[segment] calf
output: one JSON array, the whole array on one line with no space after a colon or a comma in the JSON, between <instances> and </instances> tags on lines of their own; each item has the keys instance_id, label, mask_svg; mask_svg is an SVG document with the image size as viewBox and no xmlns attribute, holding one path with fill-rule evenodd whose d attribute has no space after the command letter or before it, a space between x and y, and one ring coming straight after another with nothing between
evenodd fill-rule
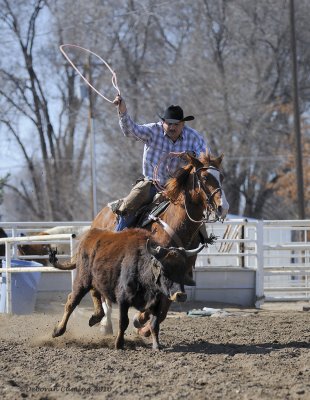
<instances>
[{"instance_id":1,"label":"calf","mask_svg":"<svg viewBox=\"0 0 310 400\"><path fill-rule=\"evenodd\" d=\"M88 322L90 326L100 321L104 315L101 300L101 296L111 302L119 304L119 329L114 348L120 349L124 348L124 334L129 324L128 313L129 307L134 306L138 311L150 310L151 316L151 332L153 340L153 350L159 350L159 318L163 296L168 296L174 282L183 285L195 285L195 283L186 272L187 267L186 258L200 251L204 246L194 250L186 250L182 248L165 248L151 244L151 233L142 229L130 229L118 232L96 229L91 229L84 235L79 244L74 263L68 263L64 265L58 263L54 253L50 253L50 262L58 269L72 269L77 268L77 272L73 287L73 291L69 294L63 317L54 330L53 337L60 336L65 332L68 319L75 308L87 292L91 291L95 307L95 311Z\"/></svg>"}]
</instances>

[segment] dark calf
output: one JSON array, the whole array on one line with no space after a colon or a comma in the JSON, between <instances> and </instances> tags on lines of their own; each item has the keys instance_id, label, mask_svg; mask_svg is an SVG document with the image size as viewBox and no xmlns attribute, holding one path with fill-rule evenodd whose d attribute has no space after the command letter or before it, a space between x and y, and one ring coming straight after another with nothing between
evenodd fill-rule
<instances>
[{"instance_id":1,"label":"dark calf","mask_svg":"<svg viewBox=\"0 0 310 400\"><path fill-rule=\"evenodd\" d=\"M130 229L120 232L105 231L98 229L91 229L85 235L80 242L74 264L67 263L66 266L58 263L56 257L51 254L51 263L58 269L71 269L76 266L77 272L72 291L68 297L63 318L54 330L53 337L60 336L65 332L68 319L75 308L88 291L92 291L95 311L89 321L90 326L100 321L104 315L101 302L101 296L113 303L118 303L120 315L119 320L119 331L114 345L118 350L124 347L124 334L129 324L128 313L129 307L134 306L138 311L150 310L151 318L151 332L153 339L153 350L159 350L159 317L163 295L167 297L174 283L178 283L182 285L195 285L194 281L188 276L186 271L187 267L186 258L201 250L203 246L196 250L187 251L182 248L165 248L151 244L151 233L141 229Z\"/></svg>"}]
</instances>

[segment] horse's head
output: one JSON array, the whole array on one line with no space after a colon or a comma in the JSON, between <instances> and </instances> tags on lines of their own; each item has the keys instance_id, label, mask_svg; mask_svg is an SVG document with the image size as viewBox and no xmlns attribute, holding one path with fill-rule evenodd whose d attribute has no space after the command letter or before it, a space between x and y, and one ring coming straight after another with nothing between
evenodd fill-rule
<instances>
[{"instance_id":1,"label":"horse's head","mask_svg":"<svg viewBox=\"0 0 310 400\"><path fill-rule=\"evenodd\" d=\"M207 198L208 208L215 213L216 217L221 220L225 219L229 209L229 205L227 201L225 193L222 187L224 177L220 169L224 154L216 158L213 158L208 155L201 157L202 166L198 166L195 171L195 173Z\"/></svg>"},{"instance_id":2,"label":"horse's head","mask_svg":"<svg viewBox=\"0 0 310 400\"><path fill-rule=\"evenodd\" d=\"M195 222L200 222L209 220L210 214L214 214L216 219L224 220L227 214L229 207L223 188L222 189L223 176L220 170L223 155L216 158L212 157L207 153L203 155L198 159L193 155L189 153L183 153L178 156L188 163L176 172L174 177L167 181L164 194L173 202L176 202L183 198L186 192L191 197L192 203L201 204L205 209L206 218L199 220L194 220L191 216L195 209L187 210L187 203L185 198L185 208L189 218Z\"/></svg>"},{"instance_id":3,"label":"horse's head","mask_svg":"<svg viewBox=\"0 0 310 400\"><path fill-rule=\"evenodd\" d=\"M224 178L220 169L223 158L223 154L217 158L211 157L208 153L202 156L198 159L189 154L186 155L190 164L193 166L192 171L194 183L194 187L198 187L199 192L203 191L206 197L207 207L207 214L214 213L216 218L221 220L225 219L229 209L229 205L226 198L225 193L222 187L222 183Z\"/></svg>"}]
</instances>

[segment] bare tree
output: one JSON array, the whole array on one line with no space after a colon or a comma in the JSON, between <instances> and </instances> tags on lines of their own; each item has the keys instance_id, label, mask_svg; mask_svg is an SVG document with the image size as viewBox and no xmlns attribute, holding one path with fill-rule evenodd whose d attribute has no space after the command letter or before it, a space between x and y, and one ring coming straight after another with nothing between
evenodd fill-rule
<instances>
[{"instance_id":1,"label":"bare tree","mask_svg":"<svg viewBox=\"0 0 310 400\"><path fill-rule=\"evenodd\" d=\"M284 1L275 2L213 1L204 0L195 4L194 11L198 28L194 33L190 42L190 55L193 61L190 65L191 77L195 83L192 87L196 87L194 96L204 100L200 114L201 125L207 127L212 150L225 153L226 187L231 206L231 212L259 218L266 217L264 206L275 194L271 184L275 179L277 171L283 161L283 155L291 151L289 147L290 125L289 116L283 110L285 105L290 101L290 61L288 33L288 10ZM194 57L198 47L200 51L200 57Z\"/></svg>"},{"instance_id":2,"label":"bare tree","mask_svg":"<svg viewBox=\"0 0 310 400\"><path fill-rule=\"evenodd\" d=\"M141 123L154 121L168 104L179 103L187 113L197 117L191 124L207 138L214 155L224 152L225 186L232 212L260 218L275 217L274 203L278 204L285 195L276 185L284 173L288 157L292 152L291 101L291 76L288 31L288 9L286 0L266 0L262 2L198 0L194 2L179 0L176 8L174 2L96 0L90 4L80 0L75 2L64 0L47 3L43 0L33 0L25 5L23 1L16 0L13 7L8 0L0 0L0 19L10 45L2 48L4 56L0 62L2 131L15 139L28 171L21 182L9 180L11 187L26 204L29 218L44 219L56 219L91 218L90 193L91 186L89 137L91 132L90 114L95 121L98 203L99 208L112 199L124 196L141 172L142 144L123 137L120 131L115 107L90 91L85 98L80 95L81 79L59 52L59 45L65 43L77 44L94 51L105 59L117 73L120 88L133 118ZM297 8L300 81L301 111L306 112L309 105L309 45L310 31L306 17L309 6L307 0L300 0ZM86 56L83 52L71 51L70 56L83 73L90 76L96 87L111 98L116 94L111 84L111 76L96 58ZM36 27L45 26L49 16L50 23L42 36ZM285 212L276 217L281 218L292 215L292 210L285 207ZM30 131L35 150L29 144ZM10 57L13 48L15 57Z\"/></svg>"},{"instance_id":3,"label":"bare tree","mask_svg":"<svg viewBox=\"0 0 310 400\"><path fill-rule=\"evenodd\" d=\"M84 132L80 128L79 112L82 107L82 101L77 97L75 88L76 82L76 75L73 70L66 65L61 71L61 78L65 84L58 87L60 95L57 99L57 105L53 104L53 99L57 84L48 83L51 71L50 64L41 67L41 60L50 61L55 55L55 50L39 44L39 37L37 33L37 27L40 16L43 12L47 12L45 0L37 0L32 2L32 7L25 6L24 2L17 2L13 5L8 0L1 0L1 9L0 13L1 25L11 34L12 46L15 50L15 56L18 61L18 67L14 68L10 65L2 66L0 70L1 79L4 83L0 91L7 108L1 115L1 121L6 127L8 132L15 140L25 162L28 173L28 180L24 174L23 180L14 184L6 184L23 199L28 215L35 219L70 220L77 217L77 211L81 212L81 208L75 205L84 203L78 183L82 178L82 167L89 128L85 127ZM27 126L28 140L24 140L23 126ZM59 116L55 118L55 108ZM78 135L80 144L76 144ZM33 152L36 145L38 152Z\"/></svg>"}]
</instances>

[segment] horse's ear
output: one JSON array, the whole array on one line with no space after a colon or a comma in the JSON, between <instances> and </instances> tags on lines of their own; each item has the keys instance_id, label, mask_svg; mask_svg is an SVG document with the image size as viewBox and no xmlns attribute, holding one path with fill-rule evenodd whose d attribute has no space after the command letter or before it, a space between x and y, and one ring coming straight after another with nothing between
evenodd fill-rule
<instances>
[{"instance_id":1,"label":"horse's ear","mask_svg":"<svg viewBox=\"0 0 310 400\"><path fill-rule=\"evenodd\" d=\"M224 157L224 153L223 153L218 157L217 161L218 159L219 164L221 164Z\"/></svg>"},{"instance_id":2,"label":"horse's ear","mask_svg":"<svg viewBox=\"0 0 310 400\"><path fill-rule=\"evenodd\" d=\"M220 166L222 162L224 157L224 153L223 153L218 157L210 157L210 161L214 167L219 168L220 168Z\"/></svg>"},{"instance_id":3,"label":"horse's ear","mask_svg":"<svg viewBox=\"0 0 310 400\"><path fill-rule=\"evenodd\" d=\"M224 156L223 152L220 156L213 159L213 164L218 168L219 168L222 162Z\"/></svg>"},{"instance_id":4,"label":"horse's ear","mask_svg":"<svg viewBox=\"0 0 310 400\"><path fill-rule=\"evenodd\" d=\"M188 151L190 152L182 152L179 156L180 158L189 163L193 163L193 161L197 161L195 153Z\"/></svg>"},{"instance_id":5,"label":"horse's ear","mask_svg":"<svg viewBox=\"0 0 310 400\"><path fill-rule=\"evenodd\" d=\"M204 166L208 166L210 164L211 156L211 155L208 148L207 148L205 153L201 153L199 156L199 160Z\"/></svg>"},{"instance_id":6,"label":"horse's ear","mask_svg":"<svg viewBox=\"0 0 310 400\"><path fill-rule=\"evenodd\" d=\"M209 149L207 147L206 152L205 157L206 155L206 160L209 164L211 158L211 154Z\"/></svg>"},{"instance_id":7,"label":"horse's ear","mask_svg":"<svg viewBox=\"0 0 310 400\"><path fill-rule=\"evenodd\" d=\"M195 153L191 152L183 152L179 157L186 161L189 164L196 168L202 167L201 166L201 162L197 157Z\"/></svg>"}]
</instances>

